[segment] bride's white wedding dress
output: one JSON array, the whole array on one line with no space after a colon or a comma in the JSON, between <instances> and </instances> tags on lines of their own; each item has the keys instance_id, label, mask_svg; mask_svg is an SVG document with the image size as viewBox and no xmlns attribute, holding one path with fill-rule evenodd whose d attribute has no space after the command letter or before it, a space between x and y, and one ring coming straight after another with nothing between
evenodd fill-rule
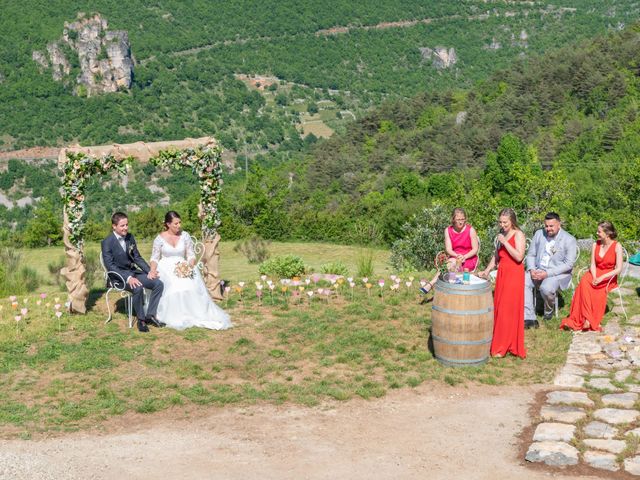
<instances>
[{"instance_id":1,"label":"bride's white wedding dress","mask_svg":"<svg viewBox=\"0 0 640 480\"><path fill-rule=\"evenodd\" d=\"M178 263L195 259L194 245L190 236L183 231L175 247L159 235L154 239L151 260L156 262L160 278L164 285L164 290L157 309L157 318L171 328L181 330L191 327L200 327L219 330L228 328L232 326L229 315L216 305L210 297L199 271L196 267L193 278L181 278L175 275L175 268Z\"/></svg>"}]
</instances>

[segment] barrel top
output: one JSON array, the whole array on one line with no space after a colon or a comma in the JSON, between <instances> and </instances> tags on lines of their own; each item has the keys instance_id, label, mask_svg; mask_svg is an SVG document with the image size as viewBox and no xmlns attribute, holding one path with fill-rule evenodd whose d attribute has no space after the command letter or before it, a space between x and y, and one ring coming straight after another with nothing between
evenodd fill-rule
<instances>
[{"instance_id":1,"label":"barrel top","mask_svg":"<svg viewBox=\"0 0 640 480\"><path fill-rule=\"evenodd\" d=\"M435 291L456 292L483 292L490 288L489 282L475 277L477 279L475 282L468 284L462 284L452 283L445 281L439 278L435 285Z\"/></svg>"}]
</instances>

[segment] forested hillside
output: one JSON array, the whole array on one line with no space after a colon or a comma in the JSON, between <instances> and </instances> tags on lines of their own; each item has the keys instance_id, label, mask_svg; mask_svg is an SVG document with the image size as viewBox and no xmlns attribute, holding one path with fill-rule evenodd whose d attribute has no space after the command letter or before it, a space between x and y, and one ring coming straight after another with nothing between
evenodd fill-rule
<instances>
[{"instance_id":1,"label":"forested hillside","mask_svg":"<svg viewBox=\"0 0 640 480\"><path fill-rule=\"evenodd\" d=\"M629 0L577 0L520 2L472 0L452 2L447 0L358 2L335 0L323 3L295 0L271 2L240 1L196 1L160 0L155 2L61 1L27 0L23 2L3 2L0 23L0 148L13 149L36 145L94 144L216 135L228 149L239 150L247 143L253 152L285 143L285 150L300 148L296 125L303 110L330 109L334 118L324 118L333 129L342 130L342 111L360 117L361 112L387 98L409 97L422 92L471 85L498 67L504 67L519 56L542 52L572 40L620 28L638 15L638 2ZM127 30L136 63L132 91L89 98L71 96L72 88L55 81L32 60L32 52L61 37L64 21L74 21L78 12L103 14L112 29ZM458 62L446 69L436 69L424 55L425 49L439 46L455 50ZM265 75L283 80L263 96L237 79L236 74Z\"/></svg>"},{"instance_id":2,"label":"forested hillside","mask_svg":"<svg viewBox=\"0 0 640 480\"><path fill-rule=\"evenodd\" d=\"M425 93L406 100L390 101L349 126L347 132L316 144L304 154L276 163L261 155L248 175L227 175L222 205L224 239L241 238L256 234L271 239L298 239L389 245L406 233L405 223L423 208L463 206L485 240L489 239L498 209L513 206L527 225L537 222L549 208L560 212L569 230L581 237L592 236L597 222L604 218L614 221L626 242L640 237L637 212L640 208L640 82L640 26L631 26L624 31L576 44L519 63L495 74L472 89ZM149 189L152 184L165 190L172 205L184 213L191 230L197 222L197 191L188 173L166 175L149 166L135 166L126 185L118 178L95 179L89 190L90 220L89 237L98 238L105 233L107 214L116 207L134 211L144 204L159 204L163 194ZM5 241L39 244L59 232L60 205L54 164L31 165L12 160L7 171L0 174L0 188L19 198L19 192L28 189L49 200L36 209L36 218L25 225L19 221L24 210L0 208L6 226L14 225L20 233L6 234ZM140 235L153 235L163 212L158 208L144 208L133 215Z\"/></svg>"},{"instance_id":3,"label":"forested hillside","mask_svg":"<svg viewBox=\"0 0 640 480\"><path fill-rule=\"evenodd\" d=\"M590 237L599 218L613 219L627 239L638 239L639 160L638 27L622 25L637 16L638 2L611 2L480 2L382 2L376 6L336 2L314 9L305 2L279 2L271 16L251 4L196 2L185 12L182 2L155 2L153 9L136 1L125 7L109 2L92 2L115 28L128 29L137 63L132 91L88 98L72 96L70 89L39 70L29 55L60 36L62 22L73 18L80 2L26 3L39 12L38 22L11 4L0 22L7 35L0 45L0 129L5 148L32 145L121 142L214 134L229 149L238 151L236 167L244 167L248 155L250 172L227 169L222 201L223 237L231 240L256 234L270 239L298 239L388 245L404 235L403 224L423 207L463 205L480 231L488 231L500 206L514 206L524 218L535 222L548 207L559 211L575 234ZM121 178L95 179L89 187L89 239L103 236L109 213L118 207L133 213L138 235L152 235L167 204L184 212L188 230L197 229L197 191L189 173L168 174L137 164L124 182ZM59 241L61 210L55 164L10 161L0 173L0 242L37 245ZM298 132L301 115L317 112L339 133L314 145L312 135L303 140ZM450 70L439 70L421 58L419 47L454 46L459 60ZM280 77L266 89L250 88L235 76L240 73ZM356 112L357 121L349 123L339 113ZM607 36L579 40L607 30ZM511 66L490 75L500 64ZM338 114L328 121L328 110Z\"/></svg>"}]
</instances>

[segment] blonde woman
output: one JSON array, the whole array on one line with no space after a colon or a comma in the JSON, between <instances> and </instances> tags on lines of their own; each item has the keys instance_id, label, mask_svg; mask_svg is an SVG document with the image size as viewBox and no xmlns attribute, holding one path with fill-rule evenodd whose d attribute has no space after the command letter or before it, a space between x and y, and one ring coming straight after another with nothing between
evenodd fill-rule
<instances>
[{"instance_id":1,"label":"blonde woman","mask_svg":"<svg viewBox=\"0 0 640 480\"><path fill-rule=\"evenodd\" d=\"M524 288L525 276L524 261L526 240L524 233L520 230L514 210L509 207L501 211L498 219L500 230L497 240L498 245L494 256L485 270L478 275L483 278L488 278L491 271L497 264L498 268L494 294L494 328L491 349L491 355L498 358L503 357L508 353L521 358L526 358L526 350L524 344Z\"/></svg>"},{"instance_id":2,"label":"blonde woman","mask_svg":"<svg viewBox=\"0 0 640 480\"><path fill-rule=\"evenodd\" d=\"M452 267L458 265L463 269L474 271L476 268L478 260L479 240L476 230L468 223L465 210L461 208L455 208L452 213L451 225L444 230L444 235L445 251L448 256ZM424 293L428 293L433 287L439 278L438 274L420 290Z\"/></svg>"}]
</instances>

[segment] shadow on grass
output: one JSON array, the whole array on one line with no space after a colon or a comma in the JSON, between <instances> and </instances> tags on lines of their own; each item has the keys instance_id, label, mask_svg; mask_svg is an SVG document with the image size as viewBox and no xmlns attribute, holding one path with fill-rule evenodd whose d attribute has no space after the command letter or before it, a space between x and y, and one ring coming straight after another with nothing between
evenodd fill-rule
<instances>
[{"instance_id":1,"label":"shadow on grass","mask_svg":"<svg viewBox=\"0 0 640 480\"><path fill-rule=\"evenodd\" d=\"M89 293L87 300L86 305L88 311L94 310L95 307L98 301L104 298L106 291L105 289L92 288Z\"/></svg>"}]
</instances>

